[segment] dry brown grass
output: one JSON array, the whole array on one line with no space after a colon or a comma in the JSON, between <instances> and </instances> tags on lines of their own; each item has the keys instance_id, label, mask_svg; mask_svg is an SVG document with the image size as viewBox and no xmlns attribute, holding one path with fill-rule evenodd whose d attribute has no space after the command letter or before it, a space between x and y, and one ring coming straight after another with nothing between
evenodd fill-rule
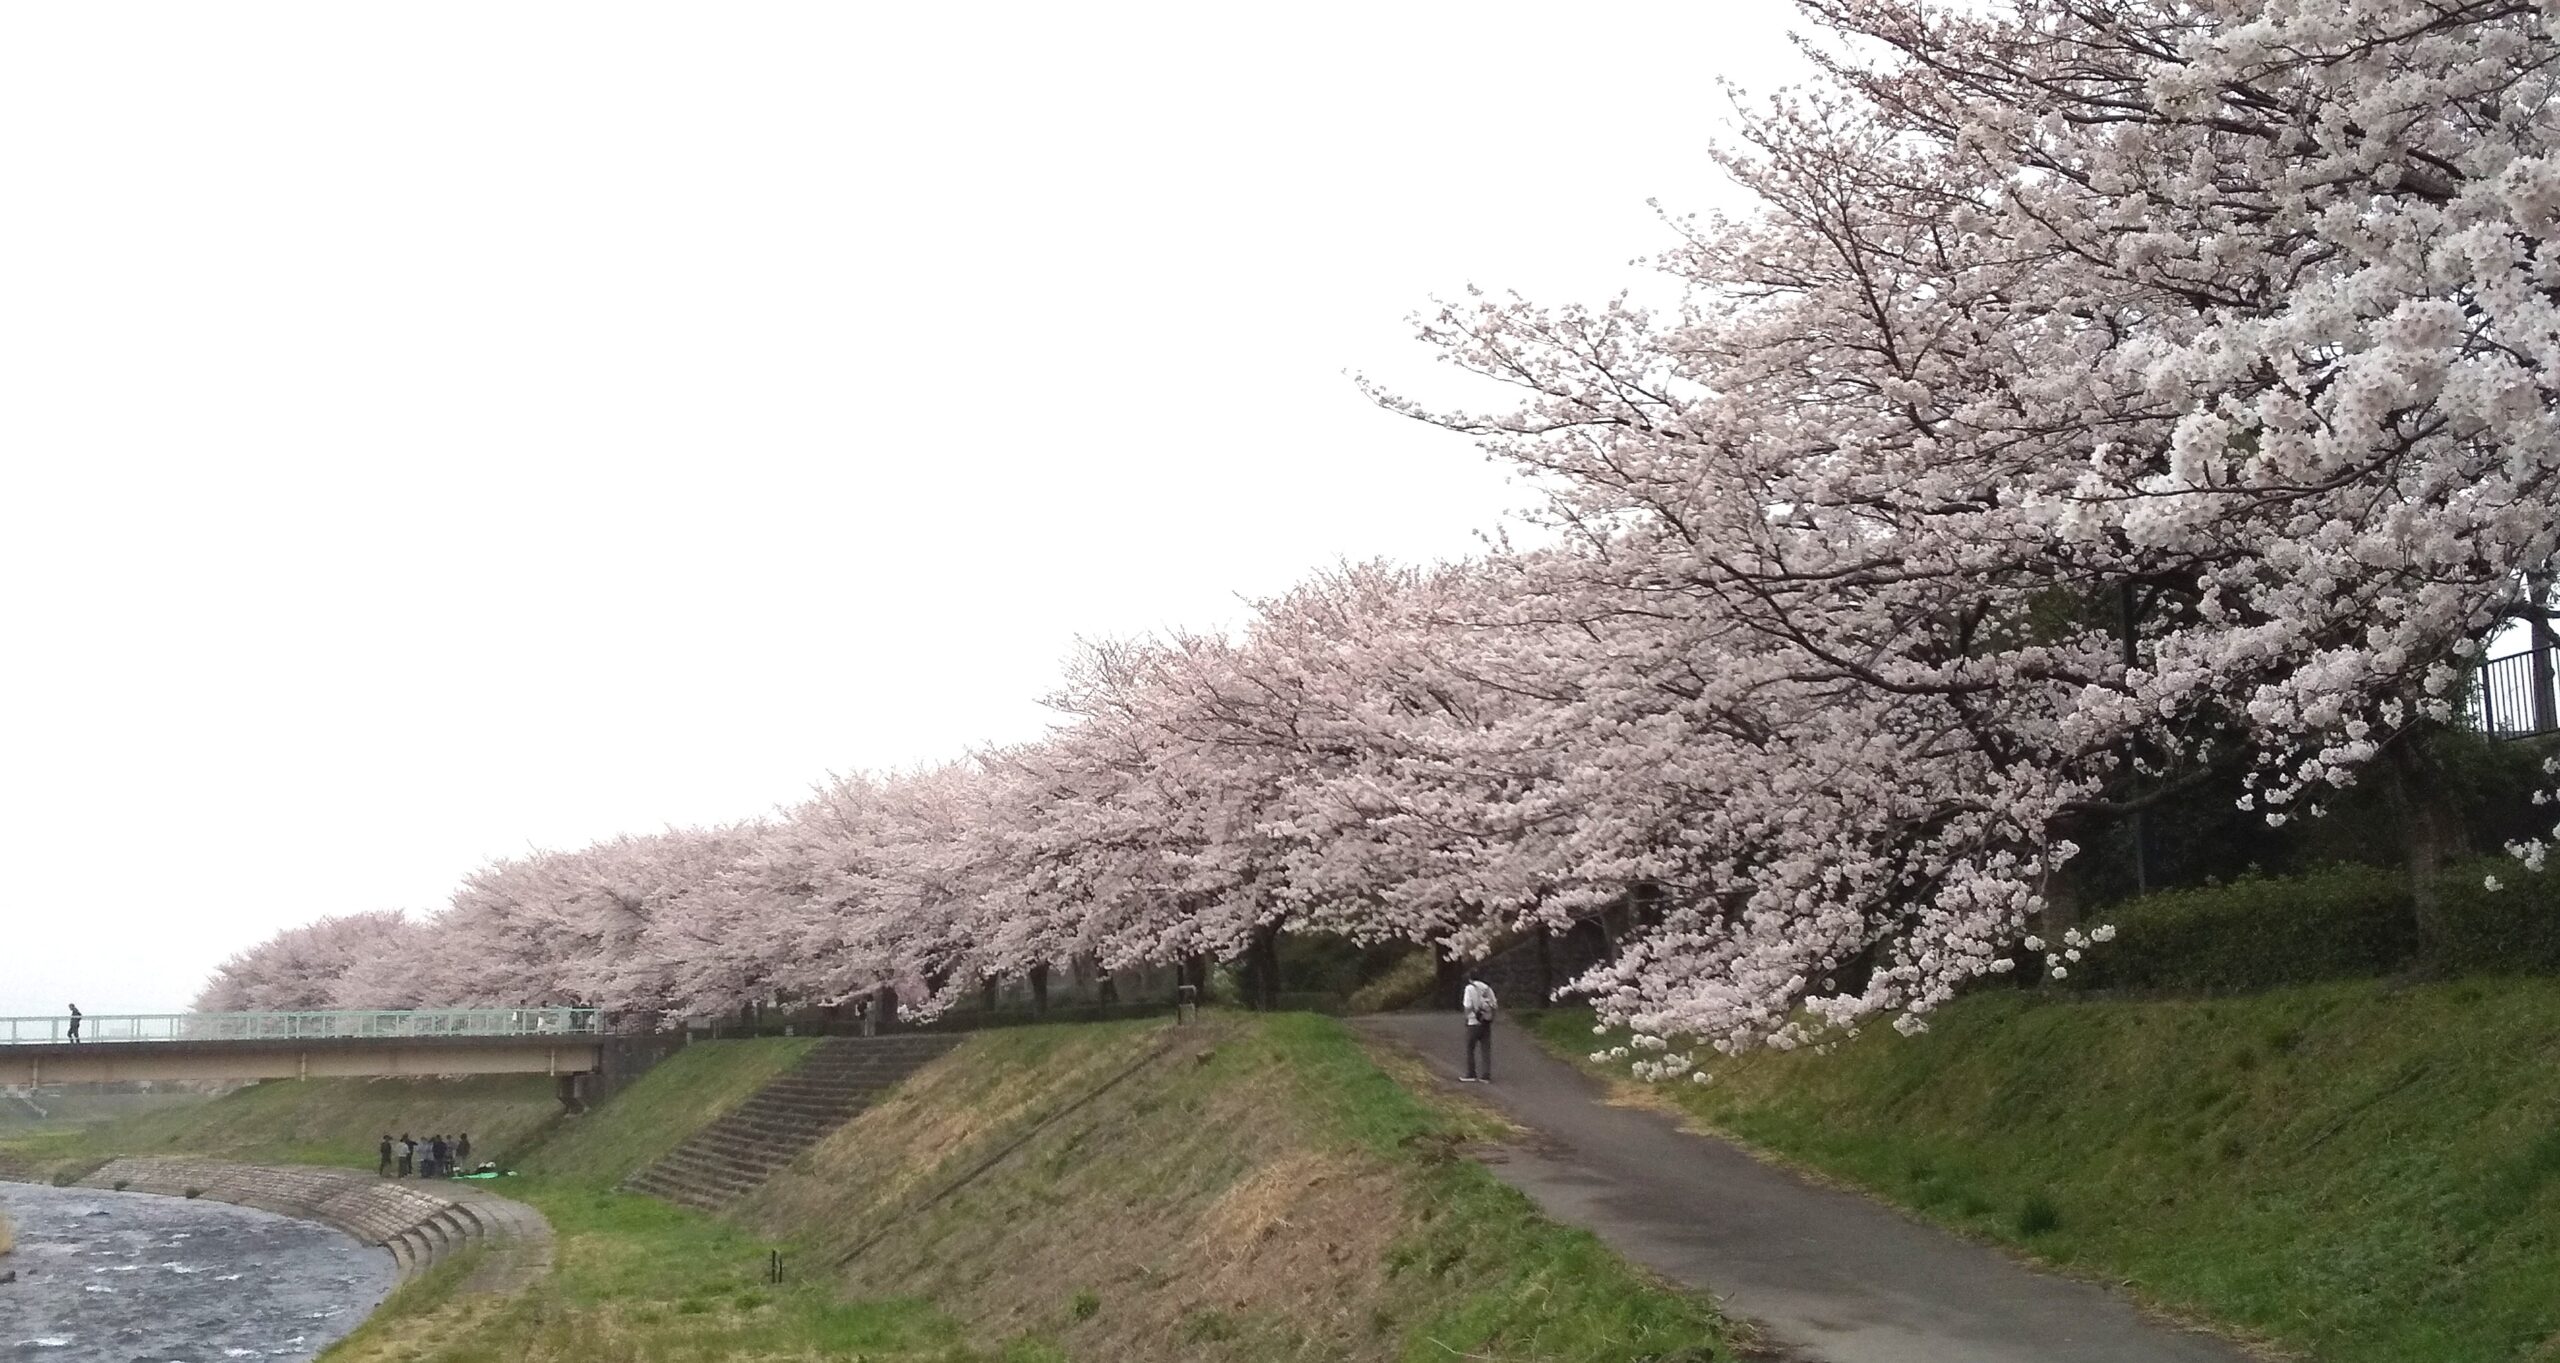
<instances>
[{"instance_id":1,"label":"dry brown grass","mask_svg":"<svg viewBox=\"0 0 2560 1363\"><path fill-rule=\"evenodd\" d=\"M1017 1038L964 1046L839 1132L761 1194L747 1213L766 1230L819 1234L840 1252L881 1237L842 1271L851 1295L926 1297L986 1338L1045 1332L1079 1359L1189 1358L1389 1358L1398 1342L1380 1326L1388 1245L1405 1228L1405 1185L1379 1158L1311 1140L1287 1067L1246 1045L1244 1029L1217 1022L1190 1029L1129 1082L1057 1120L984 1174L927 1208L919 1205L1037 1123L1129 1066L1165 1040L1159 1029L1081 1029L1032 1057L1016 1053ZM1144 1170L1121 1162L1119 1152L1144 1149Z\"/></svg>"},{"instance_id":2,"label":"dry brown grass","mask_svg":"<svg viewBox=\"0 0 2560 1363\"><path fill-rule=\"evenodd\" d=\"M1275 1310L1316 1334L1347 1337L1366 1328L1370 1298L1389 1244L1403 1228L1401 1217L1380 1214L1400 1205L1403 1191L1396 1178L1370 1161L1339 1153L1292 1152L1256 1169L1209 1204L1179 1259L1182 1271L1159 1306L1170 1307L1171 1325L1202 1310L1217 1309L1241 1315Z\"/></svg>"}]
</instances>

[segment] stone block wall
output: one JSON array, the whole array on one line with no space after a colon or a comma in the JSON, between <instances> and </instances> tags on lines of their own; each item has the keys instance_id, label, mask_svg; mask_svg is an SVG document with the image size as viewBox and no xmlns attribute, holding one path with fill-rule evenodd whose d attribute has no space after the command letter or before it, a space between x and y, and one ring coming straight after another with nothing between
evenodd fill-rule
<instances>
[{"instance_id":1,"label":"stone block wall","mask_svg":"<svg viewBox=\"0 0 2560 1363\"><path fill-rule=\"evenodd\" d=\"M128 1157L113 1160L80 1181L80 1187L211 1199L323 1223L391 1254L404 1282L468 1247L487 1246L492 1251L464 1284L467 1291L511 1290L541 1277L550 1267L552 1236L547 1221L534 1209L471 1185L446 1181L389 1179L364 1171L304 1166L267 1166L201 1159Z\"/></svg>"}]
</instances>

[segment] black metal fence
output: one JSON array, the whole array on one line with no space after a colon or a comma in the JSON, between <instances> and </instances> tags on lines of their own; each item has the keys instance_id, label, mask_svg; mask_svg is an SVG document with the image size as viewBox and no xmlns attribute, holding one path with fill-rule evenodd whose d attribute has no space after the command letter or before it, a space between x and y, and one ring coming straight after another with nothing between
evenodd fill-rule
<instances>
[{"instance_id":1,"label":"black metal fence","mask_svg":"<svg viewBox=\"0 0 2560 1363\"><path fill-rule=\"evenodd\" d=\"M2486 661L2473 676L2473 719L2484 732L2496 737L2516 737L2560 731L2560 696L2555 695L2554 654L2538 650L2527 650Z\"/></svg>"}]
</instances>

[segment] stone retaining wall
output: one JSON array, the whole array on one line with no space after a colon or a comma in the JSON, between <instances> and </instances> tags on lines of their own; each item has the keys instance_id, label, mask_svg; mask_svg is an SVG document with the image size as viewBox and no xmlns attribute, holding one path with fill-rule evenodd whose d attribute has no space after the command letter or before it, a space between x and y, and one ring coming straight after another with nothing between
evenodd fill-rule
<instances>
[{"instance_id":1,"label":"stone retaining wall","mask_svg":"<svg viewBox=\"0 0 2560 1363\"><path fill-rule=\"evenodd\" d=\"M552 1233L547 1221L533 1208L468 1184L450 1181L386 1179L365 1171L303 1166L266 1166L200 1159L127 1157L113 1160L79 1182L82 1187L213 1199L320 1222L390 1252L405 1282L462 1249L485 1245L491 1250L463 1286L466 1291L508 1291L539 1279L551 1267Z\"/></svg>"}]
</instances>

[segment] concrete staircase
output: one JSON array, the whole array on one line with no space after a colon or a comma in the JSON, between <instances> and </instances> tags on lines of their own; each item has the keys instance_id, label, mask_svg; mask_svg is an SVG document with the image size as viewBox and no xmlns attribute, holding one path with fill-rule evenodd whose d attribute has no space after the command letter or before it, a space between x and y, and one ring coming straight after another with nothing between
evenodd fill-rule
<instances>
[{"instance_id":1,"label":"concrete staircase","mask_svg":"<svg viewBox=\"0 0 2560 1363\"><path fill-rule=\"evenodd\" d=\"M621 1187L706 1211L721 1211L751 1194L771 1176L853 1117L876 1097L957 1044L960 1036L902 1034L881 1037L824 1039L797 1064L661 1158L628 1178Z\"/></svg>"}]
</instances>

